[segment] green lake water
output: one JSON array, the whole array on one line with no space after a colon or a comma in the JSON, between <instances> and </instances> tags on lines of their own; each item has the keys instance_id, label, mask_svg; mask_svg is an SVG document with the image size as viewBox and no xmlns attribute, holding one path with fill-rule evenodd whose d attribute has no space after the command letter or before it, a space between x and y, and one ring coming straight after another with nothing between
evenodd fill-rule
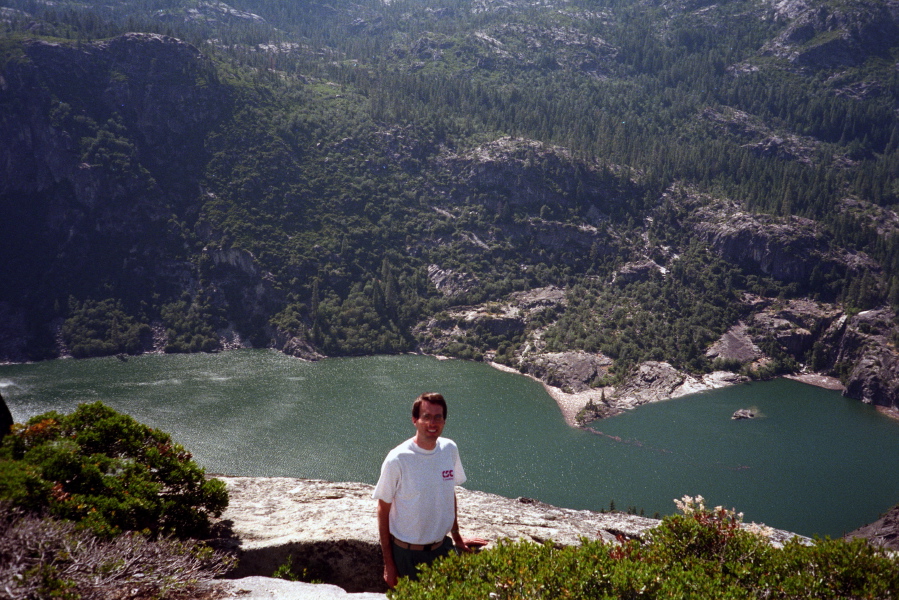
<instances>
[{"instance_id":1,"label":"green lake water","mask_svg":"<svg viewBox=\"0 0 899 600\"><path fill-rule=\"evenodd\" d=\"M567 427L553 399L535 381L478 363L410 355L331 359L310 364L272 351L252 350L200 355L146 355L123 361L113 358L0 366L0 391L18 422L50 409L68 413L79 403L99 401L173 435L209 473L255 476L286 476L375 483L383 457L392 447L412 434L410 403L422 391L440 391L449 401L449 416L444 434L458 442L468 477L467 487L511 497L525 496L563 507L598 510L609 507L642 509L647 516L674 513L673 498L702 494L710 505L734 507L750 520L807 535L837 536L872 521L899 500L899 423L837 393L787 380L746 384L650 405L595 424L590 432ZM729 417L738 408L755 408L760 418L735 422Z\"/></svg>"}]
</instances>

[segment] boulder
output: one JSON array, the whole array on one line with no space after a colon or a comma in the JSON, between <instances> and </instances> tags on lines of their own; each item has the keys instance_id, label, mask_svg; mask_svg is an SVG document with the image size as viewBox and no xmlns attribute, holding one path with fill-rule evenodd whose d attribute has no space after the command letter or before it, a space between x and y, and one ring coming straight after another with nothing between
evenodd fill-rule
<instances>
[{"instance_id":1,"label":"boulder","mask_svg":"<svg viewBox=\"0 0 899 600\"><path fill-rule=\"evenodd\" d=\"M569 352L538 354L522 358L520 368L521 372L537 379L550 386L571 392L579 392L589 389L595 380L603 378L614 361L601 354L595 354L578 351Z\"/></svg>"},{"instance_id":2,"label":"boulder","mask_svg":"<svg viewBox=\"0 0 899 600\"><path fill-rule=\"evenodd\" d=\"M0 440L9 433L14 421L9 409L2 397L0 394Z\"/></svg>"},{"instance_id":3,"label":"boulder","mask_svg":"<svg viewBox=\"0 0 899 600\"><path fill-rule=\"evenodd\" d=\"M647 361L639 365L635 371L622 386L615 391L610 401L617 409L628 410L647 403L661 401L679 397L710 389L714 389L748 381L747 377L724 371L717 371L700 377L696 377L678 370L667 362Z\"/></svg>"},{"instance_id":4,"label":"boulder","mask_svg":"<svg viewBox=\"0 0 899 600\"><path fill-rule=\"evenodd\" d=\"M217 525L222 534L212 542L215 546L236 551L240 564L229 576L236 578L259 576L269 577L289 561L295 573L305 569L309 578L338 586L349 592L385 592L385 586L381 578L383 566L376 520L376 501L371 498L373 486L360 483L338 483L316 480L285 478L219 477L227 486L230 503ZM582 538L614 541L620 537L639 538L658 524L658 520L615 512L607 513L559 508L526 498L510 499L482 492L458 488L459 521L464 536L489 539L491 546L501 539L524 540L541 543L549 540L562 545L578 545Z\"/></svg>"},{"instance_id":5,"label":"boulder","mask_svg":"<svg viewBox=\"0 0 899 600\"><path fill-rule=\"evenodd\" d=\"M899 503L888 511L879 520L855 530L845 535L843 539L850 540L860 538L867 539L871 544L897 551L899 551Z\"/></svg>"}]
</instances>

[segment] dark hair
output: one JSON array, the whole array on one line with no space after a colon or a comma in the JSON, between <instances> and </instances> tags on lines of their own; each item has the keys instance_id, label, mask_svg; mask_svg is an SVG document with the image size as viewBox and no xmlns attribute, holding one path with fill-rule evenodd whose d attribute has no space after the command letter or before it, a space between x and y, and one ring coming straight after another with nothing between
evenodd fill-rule
<instances>
[{"instance_id":1,"label":"dark hair","mask_svg":"<svg viewBox=\"0 0 899 600\"><path fill-rule=\"evenodd\" d=\"M431 392L421 394L414 402L412 408L412 417L417 420L420 415L420 409L422 402L427 402L441 406L443 410L443 416L445 420L448 414L446 401L442 395L438 393Z\"/></svg>"}]
</instances>

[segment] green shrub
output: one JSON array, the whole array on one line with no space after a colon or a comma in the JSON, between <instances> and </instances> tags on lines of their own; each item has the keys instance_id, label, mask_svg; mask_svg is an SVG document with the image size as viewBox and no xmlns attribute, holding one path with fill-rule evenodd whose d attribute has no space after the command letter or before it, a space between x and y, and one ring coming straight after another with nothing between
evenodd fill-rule
<instances>
[{"instance_id":1,"label":"green shrub","mask_svg":"<svg viewBox=\"0 0 899 600\"><path fill-rule=\"evenodd\" d=\"M98 534L112 536L124 531L147 531L153 533L171 533L182 537L201 534L208 528L210 516L218 516L227 505L227 491L220 480L206 478L204 472L181 445L173 443L169 435L144 425L97 402L81 405L69 415L50 412L34 417L24 425L16 425L0 446L0 499L31 510L47 510L52 515L77 522Z\"/></svg>"},{"instance_id":2,"label":"green shrub","mask_svg":"<svg viewBox=\"0 0 899 600\"><path fill-rule=\"evenodd\" d=\"M706 509L701 498L686 498L678 504L685 514L667 517L641 541L633 540L615 544L586 540L578 547L557 547L551 542L542 544L501 541L496 548L477 554L453 556L424 568L417 583L403 578L390 595L393 600L557 600L589 600L629 598L702 599L807 599L867 598L886 599L899 597L899 557L861 541L815 540L811 545L795 539L778 548L769 541L770 527L742 524L742 515L722 508Z\"/></svg>"},{"instance_id":3,"label":"green shrub","mask_svg":"<svg viewBox=\"0 0 899 600\"><path fill-rule=\"evenodd\" d=\"M81 358L110 355L120 353L136 354L142 351L143 341L152 335L149 325L141 323L126 313L120 300L111 299L100 301L87 300L81 303L70 297L70 317L63 323L62 336L74 357Z\"/></svg>"},{"instance_id":4,"label":"green shrub","mask_svg":"<svg viewBox=\"0 0 899 600\"><path fill-rule=\"evenodd\" d=\"M323 581L311 575L308 567L293 566L293 554L288 554L285 562L280 565L271 576L275 578L283 579L288 581L312 583L323 583Z\"/></svg>"},{"instance_id":5,"label":"green shrub","mask_svg":"<svg viewBox=\"0 0 899 600\"><path fill-rule=\"evenodd\" d=\"M161 309L161 316L166 328L168 340L164 349L165 353L185 353L208 352L220 349L220 343L216 330L216 324L221 324L207 298L201 296L193 301L183 300L164 305Z\"/></svg>"}]
</instances>

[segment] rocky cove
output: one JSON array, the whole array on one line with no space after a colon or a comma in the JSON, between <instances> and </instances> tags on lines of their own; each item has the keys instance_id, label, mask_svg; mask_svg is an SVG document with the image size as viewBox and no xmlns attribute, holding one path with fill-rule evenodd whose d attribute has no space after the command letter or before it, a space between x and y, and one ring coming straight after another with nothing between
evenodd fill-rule
<instances>
[{"instance_id":1,"label":"rocky cove","mask_svg":"<svg viewBox=\"0 0 899 600\"><path fill-rule=\"evenodd\" d=\"M747 295L744 300L750 311L747 317L732 327L708 349L707 356L720 364L741 365L743 371L758 373L773 361L762 348L765 341L772 340L802 367L797 371L784 376L812 385L841 391L844 395L875 406L888 417L899 418L899 363L892 339L894 312L888 309L872 310L852 315L844 313L837 305L807 300L773 300ZM532 323L542 310L567 303L564 291L556 287L512 295L507 303L459 308L442 319L432 319L421 329L428 331L429 341L424 347L436 353L454 340L477 328L492 330L517 329L530 332L523 350L511 361L500 363L491 360L496 354L488 352L484 357L494 368L524 374L540 382L559 405L568 423L574 427L650 403L750 381L750 377L732 370L720 370L700 375L684 372L663 361L647 361L641 364L620 385L604 385L613 360L601 354L580 351L544 352L540 329ZM826 362L835 366L824 373L815 371L805 363L810 353L827 354ZM839 371L847 383L834 376Z\"/></svg>"},{"instance_id":2,"label":"rocky cove","mask_svg":"<svg viewBox=\"0 0 899 600\"><path fill-rule=\"evenodd\" d=\"M219 349L266 346L312 361L328 353L310 337L319 288L346 301L351 280L388 280L378 256L409 258L408 268L448 300L440 314L424 313L415 330L416 352L439 356L477 336L500 338L515 348L468 344L484 361L542 381L573 426L653 402L789 371L802 381L840 388L845 395L894 415L899 414L899 340L889 261L874 251L896 234L899 219L887 200L872 198L862 186L846 185L819 211L789 205L789 188L771 186L759 195L783 199L782 211L751 204L741 193L730 198L697 192L698 177L683 169L656 188L639 165L601 163L545 141L526 128L511 136L483 132L471 146L449 138L444 145L393 122L347 132L329 125L314 135L316 116L308 113L296 122L302 135L268 135L262 113L280 114L263 83L250 103L208 52L166 35L131 33L95 42L34 39L44 27L37 12L0 73L0 94L9 116L0 123L1 184L9 259L3 262L7 292L0 301L0 361L26 361L29 340L45 351L43 323L63 324L67 299L86 300L102 289L109 298L149 301L152 292L163 292L146 318L154 318L163 303L205 305L229 322L218 330ZM739 313L699 347L715 370L681 368L674 354L659 353L612 377L613 357L579 350L578 343L547 345L546 337L583 281L612 290L669 275L693 243L753 278L771 277L784 285L784 293L753 285L740 286ZM896 39L896 2L855 12L801 2L779 2L766 17L783 24L767 41L721 68L726 77L768 70L774 57L796 76L804 70L829 83L815 95L864 101L886 95L881 81L853 77L847 70L889 50ZM811 165L840 172L862 166L864 153L810 134L809 123L754 114L748 104L689 104L690 125L744 149L792 182L780 165ZM613 79L624 49L619 40L580 35L575 29L505 24L472 34L479 54L477 69L498 70L533 58L503 50L516 37L528 48L556 48L557 67ZM437 173L436 177L400 179L413 218L389 249L371 241L389 238L387 205L379 203L377 165L393 180L404 174ZM416 70L453 53L457 41L432 34L423 23L421 37L390 50ZM352 115L355 89L302 73L297 84L334 89L304 104L318 107L339 100ZM363 228L307 228L314 223L340 223L348 212L372 218ZM150 345L157 351L165 346L168 326L156 321ZM231 158L235 147L244 148L248 164L271 164L273 176ZM684 10L714 27L715 6ZM290 240L283 250L254 243L260 237ZM876 300L855 304L845 301L854 283L856 299L868 290ZM274 209L272 222L251 214L268 202ZM316 181L318 164L344 177ZM538 276L548 265L570 273L564 277ZM299 174L285 194L277 184L288 174ZM869 235L870 242L853 241L841 228ZM297 318L269 324L289 306ZM495 285L512 274L528 285ZM503 294L471 294L478 289L504 289ZM253 14L233 12L232 18L263 20ZM758 167L741 176L750 181L764 171ZM692 278L685 285L699 289L705 278ZM358 203L342 205L344 196L358 196ZM284 224L293 210L298 226Z\"/></svg>"},{"instance_id":3,"label":"rocky cove","mask_svg":"<svg viewBox=\"0 0 899 600\"><path fill-rule=\"evenodd\" d=\"M567 302L564 288L551 287L510 294L507 302L458 307L419 324L418 331L423 340L417 352L440 357L447 346L477 329L497 332L520 331L527 339L513 359L498 363L497 352L485 351L484 362L500 370L524 375L540 382L558 404L568 424L575 427L646 404L751 381L747 375L726 369L704 374L691 374L660 360L641 363L622 383L607 386L606 379L614 360L602 354L580 351L546 352L539 320L546 311L564 307ZM876 406L884 415L899 420L899 357L892 341L896 312L885 308L847 315L838 305L804 299L782 300L746 295L743 300L749 310L747 317L732 327L706 350L710 359L757 374L774 361L761 347L766 340L772 340L801 367L799 371L783 375L808 384L841 391L845 396ZM303 339L276 333L272 347L291 356L314 361L326 358ZM465 278L432 266L428 274L435 286L448 294L459 293L466 287ZM253 346L232 328L219 330L220 345L225 351ZM644 278L660 267L651 263L627 266L619 274L619 278ZM167 342L165 327L155 322L149 353L161 353ZM214 260L238 263L251 270L254 260L249 253L214 254ZM816 372L805 362L811 353L821 356L819 366L833 365L822 372ZM60 357L70 356L57 326L56 345ZM845 384L833 374L840 373Z\"/></svg>"}]
</instances>

